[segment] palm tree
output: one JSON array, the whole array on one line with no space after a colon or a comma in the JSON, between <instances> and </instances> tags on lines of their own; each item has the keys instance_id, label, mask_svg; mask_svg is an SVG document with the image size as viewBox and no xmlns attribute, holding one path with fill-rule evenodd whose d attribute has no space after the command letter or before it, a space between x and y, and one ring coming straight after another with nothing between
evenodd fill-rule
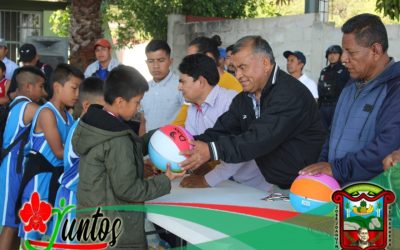
<instances>
[{"instance_id":1,"label":"palm tree","mask_svg":"<svg viewBox=\"0 0 400 250\"><path fill-rule=\"evenodd\" d=\"M71 0L71 12L70 45L70 63L75 66L83 70L94 60L94 44L97 39L102 37L102 31L101 6L102 0Z\"/></svg>"}]
</instances>

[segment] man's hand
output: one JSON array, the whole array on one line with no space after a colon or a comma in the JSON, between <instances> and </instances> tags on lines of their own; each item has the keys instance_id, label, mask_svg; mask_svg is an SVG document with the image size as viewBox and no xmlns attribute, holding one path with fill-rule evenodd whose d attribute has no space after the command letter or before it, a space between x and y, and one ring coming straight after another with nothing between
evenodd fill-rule
<instances>
[{"instance_id":1,"label":"man's hand","mask_svg":"<svg viewBox=\"0 0 400 250\"><path fill-rule=\"evenodd\" d=\"M209 186L204 177L205 176L197 175L192 175L184 177L180 184L181 187L190 188L205 188L209 187Z\"/></svg>"},{"instance_id":2,"label":"man's hand","mask_svg":"<svg viewBox=\"0 0 400 250\"><path fill-rule=\"evenodd\" d=\"M178 165L184 170L196 169L197 168L206 162L210 160L210 154L208 144L204 142L200 141L190 141L190 142L193 146L193 150L186 150L179 153L182 155L187 155L185 156L189 157Z\"/></svg>"},{"instance_id":3,"label":"man's hand","mask_svg":"<svg viewBox=\"0 0 400 250\"><path fill-rule=\"evenodd\" d=\"M177 178L181 177L185 175L186 171L183 171L178 173L172 172L170 168L170 164L168 163L167 165L165 174L170 180L171 181Z\"/></svg>"},{"instance_id":4,"label":"man's hand","mask_svg":"<svg viewBox=\"0 0 400 250\"><path fill-rule=\"evenodd\" d=\"M317 162L319 163L312 164L299 171L299 174L302 175L312 175L325 174L331 176L333 176L332 169L331 165L327 162Z\"/></svg>"},{"instance_id":5,"label":"man's hand","mask_svg":"<svg viewBox=\"0 0 400 250\"><path fill-rule=\"evenodd\" d=\"M384 158L383 162L383 166L384 170L386 170L395 165L399 162L400 162L400 150L397 150L393 152L389 155Z\"/></svg>"}]
</instances>

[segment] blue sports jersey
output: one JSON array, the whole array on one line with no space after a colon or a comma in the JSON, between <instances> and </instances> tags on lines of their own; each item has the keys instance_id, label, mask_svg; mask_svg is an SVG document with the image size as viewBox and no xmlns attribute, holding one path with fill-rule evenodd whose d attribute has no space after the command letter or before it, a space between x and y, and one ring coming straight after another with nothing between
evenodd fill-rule
<instances>
[{"instance_id":1,"label":"blue sports jersey","mask_svg":"<svg viewBox=\"0 0 400 250\"><path fill-rule=\"evenodd\" d=\"M21 142L18 142L13 148L3 159L0 166L0 221L2 226L16 227L19 225L15 223L15 203L18 195L18 191L22 178L23 170L21 173L17 173L16 165L17 165L19 146ZM8 147L21 134L28 129L30 124L24 124L23 119L26 105L32 101L28 98L23 96L18 96L9 104L12 105L17 100L21 98L27 99L27 101L23 101L15 105L9 112L3 138L3 148ZM30 148L25 145L25 156Z\"/></svg>"},{"instance_id":2,"label":"blue sports jersey","mask_svg":"<svg viewBox=\"0 0 400 250\"><path fill-rule=\"evenodd\" d=\"M79 178L78 168L79 162L80 157L74 152L72 145L72 139L74 131L78 124L80 119L79 119L75 121L75 122L72 126L68 135L67 138L64 149L64 173L60 178L60 185L74 192L78 191L77 190L77 186Z\"/></svg>"},{"instance_id":3,"label":"blue sports jersey","mask_svg":"<svg viewBox=\"0 0 400 250\"><path fill-rule=\"evenodd\" d=\"M46 102L43 106L39 108L34 117L30 134L30 150L41 153L53 167L63 167L63 159L58 159L53 152L50 147L45 137L43 132L37 133L34 131L36 126L38 117L41 111L46 108L50 109L54 113L57 123L57 128L61 138L63 146L68 136L68 133L74 121L71 115L66 111L67 119L66 122L62 116L56 108L51 102ZM35 176L31 181L29 181L24 190L22 198L22 205L30 199L31 194L35 191L39 193L41 201L42 200L48 201L50 181L52 174L50 173L40 173ZM22 227L20 225L19 236L31 239L37 239L39 238L38 234L30 233L28 237L26 237Z\"/></svg>"},{"instance_id":4,"label":"blue sports jersey","mask_svg":"<svg viewBox=\"0 0 400 250\"><path fill-rule=\"evenodd\" d=\"M69 212L64 220L68 219L69 224L76 216L76 211L77 201L76 197L77 187L79 179L79 174L78 170L79 162L80 157L74 152L71 141L76 127L78 126L79 118L72 126L70 130L65 144L64 151L64 172L59 179L60 186L58 190L57 195L55 202L55 207L60 208L60 201L63 197L65 200L64 206L73 205L76 207ZM59 234L56 242L63 242Z\"/></svg>"}]
</instances>

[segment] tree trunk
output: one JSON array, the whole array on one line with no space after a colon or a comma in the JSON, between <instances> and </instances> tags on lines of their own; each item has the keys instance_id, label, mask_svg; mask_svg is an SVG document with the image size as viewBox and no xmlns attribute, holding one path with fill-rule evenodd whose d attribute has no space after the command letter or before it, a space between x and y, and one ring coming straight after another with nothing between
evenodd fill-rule
<instances>
[{"instance_id":1,"label":"tree trunk","mask_svg":"<svg viewBox=\"0 0 400 250\"><path fill-rule=\"evenodd\" d=\"M101 11L100 9L102 0L71 0L71 10L72 14L71 18L70 39L70 63L75 66L83 70L92 62L95 60L94 51L94 45L95 41L103 36L102 28Z\"/></svg>"}]
</instances>

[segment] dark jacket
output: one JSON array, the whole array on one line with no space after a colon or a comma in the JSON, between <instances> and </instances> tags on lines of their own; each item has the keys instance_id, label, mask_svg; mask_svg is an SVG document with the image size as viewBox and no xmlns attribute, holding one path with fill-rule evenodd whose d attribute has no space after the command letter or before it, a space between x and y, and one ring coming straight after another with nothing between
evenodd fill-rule
<instances>
[{"instance_id":1,"label":"dark jacket","mask_svg":"<svg viewBox=\"0 0 400 250\"><path fill-rule=\"evenodd\" d=\"M322 70L318 82L318 93L319 97L318 100L321 105L335 105L339 97L342 90L350 78L349 72L341 62L339 62L332 65L329 65Z\"/></svg>"},{"instance_id":2,"label":"dark jacket","mask_svg":"<svg viewBox=\"0 0 400 250\"><path fill-rule=\"evenodd\" d=\"M79 123L74 133L72 144L75 150L80 155L79 174L80 178L77 191L78 209L87 208L96 208L100 206L125 205L135 202L142 202L156 198L169 193L170 189L170 180L164 175L159 175L151 179L143 180L144 167L142 150L147 150L148 137L140 139L127 125L105 111L99 106L92 105ZM140 212L133 212L133 210L115 210L111 211L102 211L108 217L112 219L118 217L122 219L122 230L117 242L115 249L125 248L130 249L148 249L144 233L144 214ZM77 217L89 217L89 214L77 213Z\"/></svg>"},{"instance_id":3,"label":"dark jacket","mask_svg":"<svg viewBox=\"0 0 400 250\"><path fill-rule=\"evenodd\" d=\"M243 162L255 159L266 180L283 188L289 188L291 184L298 174L298 171L308 165L316 162L326 135L323 127L315 100L308 89L300 82L275 66L269 79L262 92L260 103L261 107L260 118L256 119L252 100L247 92L242 92L235 97L228 111L219 118L213 128L207 129L205 133L195 138L209 143L213 159L220 159L229 163Z\"/></svg>"},{"instance_id":4,"label":"dark jacket","mask_svg":"<svg viewBox=\"0 0 400 250\"><path fill-rule=\"evenodd\" d=\"M382 160L389 154L400 147L400 63L396 63L387 67L381 74L371 81L361 89L357 88L355 80L350 81L343 91L337 104L330 135L321 152L320 161L326 161L331 163L334 177L343 184L356 181L366 181L371 179L383 171Z\"/></svg>"}]
</instances>

